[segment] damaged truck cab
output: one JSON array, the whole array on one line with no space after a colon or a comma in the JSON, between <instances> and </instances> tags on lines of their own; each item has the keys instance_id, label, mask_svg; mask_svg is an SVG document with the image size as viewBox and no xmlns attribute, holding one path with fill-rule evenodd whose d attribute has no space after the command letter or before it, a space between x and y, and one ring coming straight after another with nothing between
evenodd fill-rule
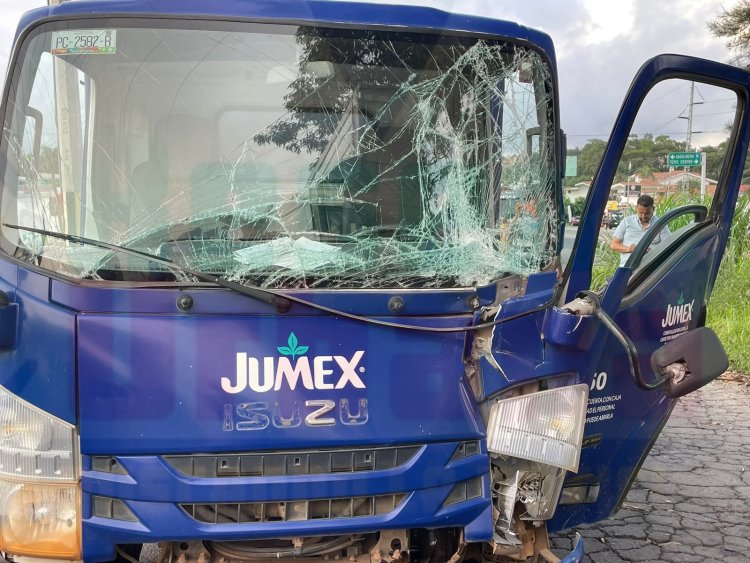
<instances>
[{"instance_id":1,"label":"damaged truck cab","mask_svg":"<svg viewBox=\"0 0 750 563\"><path fill-rule=\"evenodd\" d=\"M510 22L445 13L434 9L309 0L209 1L126 0L70 2L29 12L20 23L3 97L0 154L0 550L8 561L59 559L90 562L137 559L144 544L158 544L160 561L221 561L498 562L536 557L555 562L546 535L614 514L679 396L698 388L726 370L726 358L716 336L701 324L727 238L750 134L747 73L719 64L672 54L645 63L631 86L590 192L569 261L560 262L566 234L562 187L566 143L560 125L555 53L549 36ZM734 117L718 184L710 204L679 207L662 216L653 230L669 225L671 237L650 252L648 236L601 287L592 287L601 220L625 143L646 94L668 80L697 81L732 97ZM581 540L563 561L582 561Z\"/></svg>"}]
</instances>

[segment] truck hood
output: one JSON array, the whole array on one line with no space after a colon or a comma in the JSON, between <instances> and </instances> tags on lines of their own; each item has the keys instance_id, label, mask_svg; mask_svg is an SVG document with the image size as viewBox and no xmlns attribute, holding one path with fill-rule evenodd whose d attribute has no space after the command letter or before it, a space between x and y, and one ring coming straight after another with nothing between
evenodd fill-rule
<instances>
[{"instance_id":1,"label":"truck hood","mask_svg":"<svg viewBox=\"0 0 750 563\"><path fill-rule=\"evenodd\" d=\"M120 454L189 453L327 447L361 444L421 443L481 437L483 428L463 376L464 333L430 333L393 329L330 317L235 315L111 314L78 314L78 366L79 418L83 454ZM468 321L468 316L399 320L437 326L454 326Z\"/></svg>"}]
</instances>

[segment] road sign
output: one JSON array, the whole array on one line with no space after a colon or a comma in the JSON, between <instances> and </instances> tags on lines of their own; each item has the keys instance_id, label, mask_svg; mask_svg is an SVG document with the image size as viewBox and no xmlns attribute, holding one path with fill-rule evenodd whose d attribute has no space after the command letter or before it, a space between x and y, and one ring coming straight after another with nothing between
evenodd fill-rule
<instances>
[{"instance_id":1,"label":"road sign","mask_svg":"<svg viewBox=\"0 0 750 563\"><path fill-rule=\"evenodd\" d=\"M689 166L701 166L701 153L697 152L672 152L668 154L668 166L672 167Z\"/></svg>"},{"instance_id":2,"label":"road sign","mask_svg":"<svg viewBox=\"0 0 750 563\"><path fill-rule=\"evenodd\" d=\"M565 177L573 177L577 176L577 155L571 156L566 156L566 162Z\"/></svg>"}]
</instances>

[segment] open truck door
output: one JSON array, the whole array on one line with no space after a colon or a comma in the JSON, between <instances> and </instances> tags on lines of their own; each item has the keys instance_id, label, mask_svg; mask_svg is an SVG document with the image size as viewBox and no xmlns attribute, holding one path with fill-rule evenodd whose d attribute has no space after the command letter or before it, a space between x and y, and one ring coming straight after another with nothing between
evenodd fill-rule
<instances>
[{"instance_id":1,"label":"open truck door","mask_svg":"<svg viewBox=\"0 0 750 563\"><path fill-rule=\"evenodd\" d=\"M743 170L750 133L747 110L748 74L734 67L682 56L662 55L648 61L639 71L624 102L591 189L570 263L566 298L569 302L579 295L579 305L604 322L596 338L586 339L587 314L576 315L577 328L555 342L563 332L557 322L577 307L551 310L547 320L551 353L570 348L588 349L599 361L584 379L590 390L579 472L568 476L551 529L559 529L606 518L621 506L632 482L680 396L699 388L721 374L727 367L727 359L714 333L704 328L706 309L728 239ZM649 103L685 85L712 93L710 98L727 102L730 113L715 117L716 129L726 134L726 150L714 194L697 205L676 205L655 220L623 267L601 274L602 255L609 252L608 238L600 233L602 218L617 171L628 170L630 164L621 158L628 139L643 132L638 129L639 118L654 107ZM592 277L605 280L592 286ZM658 246L652 243L661 236L663 240ZM664 115L663 123L673 116Z\"/></svg>"},{"instance_id":2,"label":"open truck door","mask_svg":"<svg viewBox=\"0 0 750 563\"><path fill-rule=\"evenodd\" d=\"M537 556L554 562L545 532L605 518L614 511L678 397L724 370L723 352L711 333L697 330L724 249L750 132L747 121L748 73L722 65L668 55L649 62L634 82L594 186L567 273L559 275L564 145L560 124L555 52L550 36L510 22L454 15L422 7L339 2L185 2L125 0L118 2L71 2L30 13L21 22L2 107L4 134L0 140L0 420L0 551L7 560L104 562L137 557L143 544L159 544L160 560L238 563L244 561L491 563ZM601 219L624 147L647 97L670 80L701 83L732 101L733 122L716 194L710 206L690 205L661 216L671 234L657 249L647 240L601 289L593 284ZM582 541L563 563L583 560Z\"/></svg>"}]
</instances>

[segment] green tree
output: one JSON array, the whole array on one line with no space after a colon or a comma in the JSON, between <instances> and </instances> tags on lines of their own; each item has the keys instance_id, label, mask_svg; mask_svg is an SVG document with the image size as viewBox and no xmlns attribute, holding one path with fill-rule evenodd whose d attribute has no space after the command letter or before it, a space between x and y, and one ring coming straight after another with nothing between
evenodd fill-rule
<instances>
[{"instance_id":1,"label":"green tree","mask_svg":"<svg viewBox=\"0 0 750 563\"><path fill-rule=\"evenodd\" d=\"M714 179L718 179L719 175L727 149L727 143L726 141L715 147L711 146L702 148L701 150L706 153L706 174L708 178Z\"/></svg>"},{"instance_id":2,"label":"green tree","mask_svg":"<svg viewBox=\"0 0 750 563\"><path fill-rule=\"evenodd\" d=\"M660 135L655 137L651 134L646 134L639 138L634 137L629 139L623 152L614 181L624 183L629 176L637 175L643 178L653 178L655 173L668 171L667 156L669 152L679 152L685 150L684 142L676 140L666 135ZM579 158L579 176L568 180L568 183L575 183L582 180L590 180L595 172L604 149L604 142L599 140L591 140L582 148L570 150L568 154L577 154ZM701 151L706 152L707 164L707 177L718 180L727 149L727 142L718 145L702 147ZM750 183L750 166L746 165L746 169L743 183ZM747 161L750 163L750 153Z\"/></svg>"},{"instance_id":3,"label":"green tree","mask_svg":"<svg viewBox=\"0 0 750 563\"><path fill-rule=\"evenodd\" d=\"M664 172L668 170L666 159L669 152L684 150L684 144L665 135L655 137L651 134L646 134L639 138L633 137L628 140L619 165L615 181L625 182L628 176L636 174L644 178L652 178L655 172Z\"/></svg>"},{"instance_id":4,"label":"green tree","mask_svg":"<svg viewBox=\"0 0 750 563\"><path fill-rule=\"evenodd\" d=\"M715 36L727 39L727 44L734 54L733 63L744 68L750 68L750 0L741 0L730 9L726 9L714 19L707 23L708 28Z\"/></svg>"},{"instance_id":5,"label":"green tree","mask_svg":"<svg viewBox=\"0 0 750 563\"><path fill-rule=\"evenodd\" d=\"M583 214L583 210L585 203L585 198L581 197L577 198L574 200L566 197L564 201L566 211L570 206L571 214L574 216L579 216L579 217Z\"/></svg>"},{"instance_id":6,"label":"green tree","mask_svg":"<svg viewBox=\"0 0 750 563\"><path fill-rule=\"evenodd\" d=\"M578 157L578 175L567 181L574 184L583 181L590 181L593 177L598 167L607 144L603 141L598 139L590 139L583 147L568 150L568 154L572 156L574 155Z\"/></svg>"},{"instance_id":7,"label":"green tree","mask_svg":"<svg viewBox=\"0 0 750 563\"><path fill-rule=\"evenodd\" d=\"M59 174L59 153L57 147L42 146L41 149L37 165L40 172Z\"/></svg>"}]
</instances>

